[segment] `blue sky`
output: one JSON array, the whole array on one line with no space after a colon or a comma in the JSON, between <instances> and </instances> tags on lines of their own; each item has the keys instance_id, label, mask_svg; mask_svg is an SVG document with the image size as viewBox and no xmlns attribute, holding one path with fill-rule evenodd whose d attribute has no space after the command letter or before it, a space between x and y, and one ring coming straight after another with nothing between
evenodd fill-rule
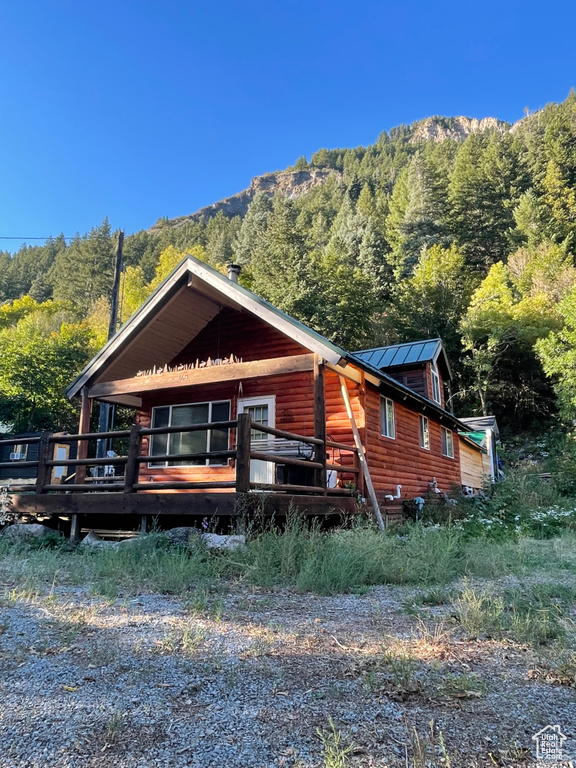
<instances>
[{"instance_id":1,"label":"blue sky","mask_svg":"<svg viewBox=\"0 0 576 768\"><path fill-rule=\"evenodd\" d=\"M0 235L29 237L84 232L108 216L113 227L130 232L150 226L159 216L181 216L248 186L253 176L284 167L324 146L354 146L373 142L382 130L434 114L492 116L512 121L550 101L561 101L576 82L576 48L572 42L576 10L574 2L554 2L407 0L391 2L228 0L208 3L195 0L37 1L4 2L0 11ZM0 248L14 250L20 243L0 240Z\"/></svg>"}]
</instances>

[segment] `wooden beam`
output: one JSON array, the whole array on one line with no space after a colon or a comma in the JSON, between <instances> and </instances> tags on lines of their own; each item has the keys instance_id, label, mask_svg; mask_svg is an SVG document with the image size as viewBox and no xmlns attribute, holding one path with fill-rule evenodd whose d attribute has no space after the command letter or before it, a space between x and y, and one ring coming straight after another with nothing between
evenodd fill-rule
<instances>
[{"instance_id":1,"label":"wooden beam","mask_svg":"<svg viewBox=\"0 0 576 768\"><path fill-rule=\"evenodd\" d=\"M327 484L326 467L327 456L326 455L326 416L325 395L324 372L324 366L321 359L318 355L314 355L314 434L315 438L323 442L315 446L315 461L322 464L322 468L316 472L316 484L325 489Z\"/></svg>"},{"instance_id":2,"label":"wooden beam","mask_svg":"<svg viewBox=\"0 0 576 768\"><path fill-rule=\"evenodd\" d=\"M71 517L70 540L73 542L78 542L79 538L79 522L77 514L73 514Z\"/></svg>"},{"instance_id":3,"label":"wooden beam","mask_svg":"<svg viewBox=\"0 0 576 768\"><path fill-rule=\"evenodd\" d=\"M121 493L101 493L92 488L89 493L29 494L14 495L10 496L14 509L21 513L63 515L61 514L104 515L157 515L184 515L197 514L202 516L223 515L233 515L235 511L235 500L236 494L223 491L211 493L197 492L167 492L163 493L145 492L127 494Z\"/></svg>"},{"instance_id":4,"label":"wooden beam","mask_svg":"<svg viewBox=\"0 0 576 768\"><path fill-rule=\"evenodd\" d=\"M351 381L355 382L357 384L361 384L364 378L375 386L379 386L382 380L371 374L366 373L357 369L350 364L346 364L344 368L338 365L334 365L327 362L325 364L327 368L340 376L343 376Z\"/></svg>"},{"instance_id":5,"label":"wooden beam","mask_svg":"<svg viewBox=\"0 0 576 768\"><path fill-rule=\"evenodd\" d=\"M385 526L382 517L369 470L363 445L361 440L360 435L354 416L350 400L345 378L340 375L341 390L346 410L350 423L354 438L355 443L358 450L358 456L369 496L373 507L376 520L381 530L385 531Z\"/></svg>"},{"instance_id":6,"label":"wooden beam","mask_svg":"<svg viewBox=\"0 0 576 768\"><path fill-rule=\"evenodd\" d=\"M40 439L39 444L38 462L36 488L36 493L44 493L44 488L49 482L51 471L47 464L49 455L52 449L48 441L49 435L47 432L43 432Z\"/></svg>"},{"instance_id":7,"label":"wooden beam","mask_svg":"<svg viewBox=\"0 0 576 768\"><path fill-rule=\"evenodd\" d=\"M127 454L124 479L124 493L132 493L135 485L138 479L140 468L137 458L140 454L141 448L141 439L140 430L138 425L133 425L131 429Z\"/></svg>"},{"instance_id":8,"label":"wooden beam","mask_svg":"<svg viewBox=\"0 0 576 768\"><path fill-rule=\"evenodd\" d=\"M14 509L21 513L59 516L80 514L88 516L121 515L133 516L150 515L155 517L164 515L210 517L235 516L239 514L237 506L238 494L223 491L212 493L197 492L163 493L144 492L131 494L94 492L79 494L22 494L9 496ZM307 514L332 514L357 512L357 501L354 497L341 495L315 496L286 493L270 494L254 492L247 495L257 505L264 504L266 516L284 514L291 508L297 508ZM83 517L84 523L89 523L89 518ZM79 521L75 521L79 531Z\"/></svg>"},{"instance_id":9,"label":"wooden beam","mask_svg":"<svg viewBox=\"0 0 576 768\"><path fill-rule=\"evenodd\" d=\"M81 392L81 408L79 426L79 434L87 434L90 430L90 421L92 402L89 396L87 388L85 386ZM82 440L78 442L77 451L77 458L84 459L88 457L88 440ZM75 479L76 483L84 483L86 476L86 467L77 467Z\"/></svg>"},{"instance_id":10,"label":"wooden beam","mask_svg":"<svg viewBox=\"0 0 576 768\"><path fill-rule=\"evenodd\" d=\"M89 391L89 398L105 398L111 396L209 384L266 376L289 374L304 371L312 371L314 367L314 354L304 354L257 361L199 368L132 378L96 384Z\"/></svg>"},{"instance_id":11,"label":"wooden beam","mask_svg":"<svg viewBox=\"0 0 576 768\"><path fill-rule=\"evenodd\" d=\"M366 421L366 381L365 374L362 370L361 374L362 380L358 394L359 416L361 435L365 454L367 457L369 451L368 438L368 431ZM362 482L359 490L360 490L363 497L365 498L367 489L363 472L359 473L359 478Z\"/></svg>"},{"instance_id":12,"label":"wooden beam","mask_svg":"<svg viewBox=\"0 0 576 768\"><path fill-rule=\"evenodd\" d=\"M349 365L344 368L334 365L330 363L326 362L325 365L327 369L335 373L340 377L343 377L357 384L360 384L362 380L361 373L360 371Z\"/></svg>"},{"instance_id":13,"label":"wooden beam","mask_svg":"<svg viewBox=\"0 0 576 768\"><path fill-rule=\"evenodd\" d=\"M247 493L250 489L250 463L251 441L251 417L249 413L240 413L238 416L238 425L236 433L236 449L237 453L236 464L236 491L239 493Z\"/></svg>"}]
</instances>

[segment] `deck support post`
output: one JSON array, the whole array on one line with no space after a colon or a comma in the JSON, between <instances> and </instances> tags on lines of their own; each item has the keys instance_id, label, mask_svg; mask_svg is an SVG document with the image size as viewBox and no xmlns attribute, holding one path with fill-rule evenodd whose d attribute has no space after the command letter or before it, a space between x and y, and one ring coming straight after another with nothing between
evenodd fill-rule
<instances>
[{"instance_id":1,"label":"deck support post","mask_svg":"<svg viewBox=\"0 0 576 768\"><path fill-rule=\"evenodd\" d=\"M148 516L144 514L141 516L140 529L140 534L144 536L147 532L148 522Z\"/></svg>"},{"instance_id":2,"label":"deck support post","mask_svg":"<svg viewBox=\"0 0 576 768\"><path fill-rule=\"evenodd\" d=\"M78 434L85 434L90 432L90 421L92 402L88 395L88 389L84 387L81 393L81 408ZM79 440L77 448L77 458L85 460L88 456L88 441ZM85 482L87 468L84 466L77 466L76 471L75 484L81 484Z\"/></svg>"},{"instance_id":3,"label":"deck support post","mask_svg":"<svg viewBox=\"0 0 576 768\"><path fill-rule=\"evenodd\" d=\"M321 358L316 354L314 357L314 434L315 438L322 440L322 445L315 445L315 461L323 465L322 469L316 470L315 485L323 488L326 496L327 477L326 468L327 455L326 457L326 414L325 397L324 374L324 366Z\"/></svg>"},{"instance_id":4,"label":"deck support post","mask_svg":"<svg viewBox=\"0 0 576 768\"><path fill-rule=\"evenodd\" d=\"M77 514L73 514L71 517L70 541L75 542L79 541L79 523Z\"/></svg>"},{"instance_id":5,"label":"deck support post","mask_svg":"<svg viewBox=\"0 0 576 768\"><path fill-rule=\"evenodd\" d=\"M240 413L237 418L236 449L236 493L248 493L250 490L250 467L251 437L251 417L249 413Z\"/></svg>"},{"instance_id":6,"label":"deck support post","mask_svg":"<svg viewBox=\"0 0 576 768\"><path fill-rule=\"evenodd\" d=\"M383 520L368 466L364 449L360 435L354 416L347 387L346 380L343 376L339 376L340 380L342 395L353 435L358 454L360 465L364 478L369 497L373 507L375 517L378 525L383 532L385 529L385 525Z\"/></svg>"}]
</instances>

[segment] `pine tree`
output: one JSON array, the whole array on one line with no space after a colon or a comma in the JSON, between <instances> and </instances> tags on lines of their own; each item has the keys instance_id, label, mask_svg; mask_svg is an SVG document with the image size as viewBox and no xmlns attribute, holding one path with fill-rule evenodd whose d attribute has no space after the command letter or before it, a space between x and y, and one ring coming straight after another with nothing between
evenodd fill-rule
<instances>
[{"instance_id":1,"label":"pine tree","mask_svg":"<svg viewBox=\"0 0 576 768\"><path fill-rule=\"evenodd\" d=\"M101 226L92 229L89 234L82 237L77 236L66 249L58 253L50 276L54 289L54 297L59 300L71 300L87 312L91 305L101 296L109 296L112 285L115 245L108 220L106 218Z\"/></svg>"},{"instance_id":2,"label":"pine tree","mask_svg":"<svg viewBox=\"0 0 576 768\"><path fill-rule=\"evenodd\" d=\"M390 201L390 211L387 221L387 238L392 248L389 260L398 279L411 274L423 250L435 244L444 245L448 242L444 225L441 187L430 168L426 164L422 155L417 153L399 177Z\"/></svg>"},{"instance_id":3,"label":"pine tree","mask_svg":"<svg viewBox=\"0 0 576 768\"><path fill-rule=\"evenodd\" d=\"M241 265L249 265L255 253L259 251L265 240L271 214L273 210L273 204L269 197L259 192L251 202L244 217L233 248L234 261Z\"/></svg>"},{"instance_id":4,"label":"pine tree","mask_svg":"<svg viewBox=\"0 0 576 768\"><path fill-rule=\"evenodd\" d=\"M512 140L495 132L489 134L471 134L462 145L457 155L454 170L450 182L450 200L452 211L452 231L457 243L463 248L469 263L481 271L486 271L492 264L506 259L511 247L508 233L514 224L512 211L522 191L523 177L518 165L518 159L514 153Z\"/></svg>"}]
</instances>

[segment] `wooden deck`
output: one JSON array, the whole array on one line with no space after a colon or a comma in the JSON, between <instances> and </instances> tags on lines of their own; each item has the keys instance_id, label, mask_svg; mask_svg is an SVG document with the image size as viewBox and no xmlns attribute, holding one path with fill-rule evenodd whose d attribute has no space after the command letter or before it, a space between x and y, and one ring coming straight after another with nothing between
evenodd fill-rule
<instances>
[{"instance_id":1,"label":"wooden deck","mask_svg":"<svg viewBox=\"0 0 576 768\"><path fill-rule=\"evenodd\" d=\"M280 493L256 493L239 494L235 492L207 493L190 492L126 494L90 491L85 493L57 493L51 494L21 493L8 495L11 510L19 514L40 517L64 515L148 516L209 517L238 517L259 514L268 517L285 515L290 507L296 508L306 515L349 514L356 512L358 508L357 500L351 496L326 496Z\"/></svg>"},{"instance_id":2,"label":"wooden deck","mask_svg":"<svg viewBox=\"0 0 576 768\"><path fill-rule=\"evenodd\" d=\"M309 446L309 458L297 458L268 451L255 451L251 443L252 423L249 414L240 414L236 420L160 428L143 428L136 425L129 430L101 433L85 433L74 435L48 435L24 439L19 442L39 442L38 461L4 462L0 466L34 467L38 475L34 485L14 485L5 489L3 503L11 514L47 519L70 519L77 528L77 518L148 518L165 517L178 518L232 518L258 516L284 516L290 508L297 508L305 515L351 514L359 509L352 480L359 479L360 471L356 464L357 448L322 439L291 433L257 424L258 431L283 440L291 440ZM229 430L229 447L226 451L150 456L143 446L143 439L154 434L198 431L212 429ZM149 481L140 469L152 459L156 461L207 461L213 459L225 461L230 471L228 480L195 481L193 471L187 480ZM301 485L286 483L257 484L250 479L251 460L304 469L308 482ZM97 441L104 439L124 441L125 455L102 458L96 456ZM56 445L77 443L77 458L54 458ZM334 445L347 456L341 464L327 464L326 450ZM90 467L115 472L112 477L86 476ZM340 479L335 487L328 487L327 472L335 473ZM55 467L66 467L66 477L55 478Z\"/></svg>"}]
</instances>

